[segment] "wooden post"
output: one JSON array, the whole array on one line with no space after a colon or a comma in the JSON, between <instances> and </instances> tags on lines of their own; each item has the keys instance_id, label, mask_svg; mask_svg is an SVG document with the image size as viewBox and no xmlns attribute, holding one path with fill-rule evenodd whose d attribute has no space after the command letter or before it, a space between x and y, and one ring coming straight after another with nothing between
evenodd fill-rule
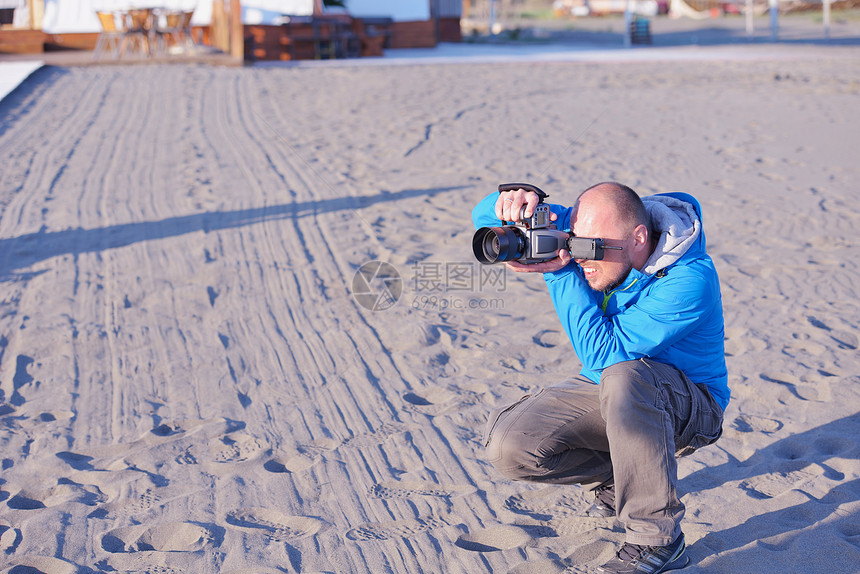
<instances>
[{"instance_id":1,"label":"wooden post","mask_svg":"<svg viewBox=\"0 0 860 574\"><path fill-rule=\"evenodd\" d=\"M624 19L624 40L623 44L625 48L630 48L632 44L632 32L631 28L632 18L630 0L626 0L625 4Z\"/></svg>"},{"instance_id":2,"label":"wooden post","mask_svg":"<svg viewBox=\"0 0 860 574\"><path fill-rule=\"evenodd\" d=\"M489 36L495 36L495 32L494 30L495 26L496 14L496 0L489 0Z\"/></svg>"},{"instance_id":3,"label":"wooden post","mask_svg":"<svg viewBox=\"0 0 860 574\"><path fill-rule=\"evenodd\" d=\"M430 0L430 16L434 23L434 45L437 45L439 43L440 33L439 10L439 0Z\"/></svg>"},{"instance_id":4,"label":"wooden post","mask_svg":"<svg viewBox=\"0 0 860 574\"><path fill-rule=\"evenodd\" d=\"M778 0L770 0L768 1L770 13L771 35L771 40L775 42L778 40L779 32L778 33L779 24L778 26L779 7Z\"/></svg>"},{"instance_id":5,"label":"wooden post","mask_svg":"<svg viewBox=\"0 0 860 574\"><path fill-rule=\"evenodd\" d=\"M244 57L244 29L241 17L242 13L241 8L241 0L229 0L229 31L230 43L229 52L232 57L241 61Z\"/></svg>"},{"instance_id":6,"label":"wooden post","mask_svg":"<svg viewBox=\"0 0 860 574\"><path fill-rule=\"evenodd\" d=\"M213 0L212 6L211 27L211 40L213 47L225 53L229 53L230 48L229 43L229 30L225 5L225 0Z\"/></svg>"},{"instance_id":7,"label":"wooden post","mask_svg":"<svg viewBox=\"0 0 860 574\"><path fill-rule=\"evenodd\" d=\"M43 21L45 5L44 0L27 0L26 4L28 10L29 20L28 25L30 30L41 30Z\"/></svg>"},{"instance_id":8,"label":"wooden post","mask_svg":"<svg viewBox=\"0 0 860 574\"><path fill-rule=\"evenodd\" d=\"M753 0L746 0L746 12L745 16L746 20L746 32L748 36L752 36L754 33L754 11Z\"/></svg>"}]
</instances>

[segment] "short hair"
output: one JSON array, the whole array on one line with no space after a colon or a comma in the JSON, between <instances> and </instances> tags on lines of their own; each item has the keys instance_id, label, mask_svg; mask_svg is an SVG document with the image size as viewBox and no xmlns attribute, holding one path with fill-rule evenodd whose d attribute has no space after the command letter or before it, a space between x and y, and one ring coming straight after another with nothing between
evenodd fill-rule
<instances>
[{"instance_id":1,"label":"short hair","mask_svg":"<svg viewBox=\"0 0 860 574\"><path fill-rule=\"evenodd\" d=\"M580 194L580 198L586 193L597 188L602 188L601 193L610 197L616 207L619 218L625 225L629 225L630 231L640 225L644 225L650 229L651 225L650 217L639 195L631 188L623 184L612 181L606 181L591 186L585 190Z\"/></svg>"}]
</instances>

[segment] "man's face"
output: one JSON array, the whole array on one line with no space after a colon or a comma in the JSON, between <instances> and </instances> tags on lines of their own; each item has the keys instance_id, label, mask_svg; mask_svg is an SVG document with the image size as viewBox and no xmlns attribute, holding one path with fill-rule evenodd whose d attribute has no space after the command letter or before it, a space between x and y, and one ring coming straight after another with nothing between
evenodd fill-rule
<instances>
[{"instance_id":1,"label":"man's face","mask_svg":"<svg viewBox=\"0 0 860 574\"><path fill-rule=\"evenodd\" d=\"M633 268L632 253L633 244L632 231L620 224L612 205L600 200L591 200L587 194L580 199L578 207L572 216L571 229L577 237L603 238L608 246L621 246L622 250L604 250L604 259L598 261L580 259L574 260L579 264L590 287L597 291L608 291L622 283Z\"/></svg>"}]
</instances>

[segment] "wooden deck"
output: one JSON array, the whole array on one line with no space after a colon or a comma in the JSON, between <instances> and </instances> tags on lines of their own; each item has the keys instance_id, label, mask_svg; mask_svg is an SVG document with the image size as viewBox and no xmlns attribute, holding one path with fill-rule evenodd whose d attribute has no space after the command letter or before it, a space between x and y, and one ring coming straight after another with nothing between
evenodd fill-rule
<instances>
[{"instance_id":1,"label":"wooden deck","mask_svg":"<svg viewBox=\"0 0 860 574\"><path fill-rule=\"evenodd\" d=\"M315 30L313 25L278 26L244 25L244 59L250 61L319 59L325 57L355 57L381 56L385 48L427 48L436 46L439 41L461 41L458 18L440 19L438 29L433 21L376 23L369 26L349 18L348 31L343 33L344 42L348 38L350 43L347 49L338 48L331 32ZM0 59L9 59L19 55L40 55L40 59L57 62L96 63L110 63L116 61L108 59L93 62L93 53L99 33L49 34L36 30L0 30ZM151 58L127 58L121 62L154 61L228 61L234 58L222 53L208 50L194 55L168 55ZM195 34L204 46L209 43L210 32L208 27L195 28Z\"/></svg>"},{"instance_id":2,"label":"wooden deck","mask_svg":"<svg viewBox=\"0 0 860 574\"><path fill-rule=\"evenodd\" d=\"M0 54L25 54L40 53L44 51L45 35L41 30L0 30Z\"/></svg>"},{"instance_id":3,"label":"wooden deck","mask_svg":"<svg viewBox=\"0 0 860 574\"><path fill-rule=\"evenodd\" d=\"M349 18L345 29L316 25L309 21L300 21L282 26L262 25L245 26L245 58L251 60L283 60L326 59L332 57L361 57L381 56L385 48L426 48L435 47L439 41L459 41L459 18L440 26L439 38L434 21L390 22L367 21ZM358 45L357 51L348 47L353 41Z\"/></svg>"}]
</instances>

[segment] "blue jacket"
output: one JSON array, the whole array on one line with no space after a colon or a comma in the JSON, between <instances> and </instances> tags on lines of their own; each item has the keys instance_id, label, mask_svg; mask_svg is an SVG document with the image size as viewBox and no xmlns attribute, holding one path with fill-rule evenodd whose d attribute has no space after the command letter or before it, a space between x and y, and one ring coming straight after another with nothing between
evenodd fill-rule
<instances>
[{"instance_id":1,"label":"blue jacket","mask_svg":"<svg viewBox=\"0 0 860 574\"><path fill-rule=\"evenodd\" d=\"M707 254L701 223L701 207L696 199L685 193L669 193L642 198L652 218L652 225L661 235L655 252L641 271L633 269L623 283L608 293L596 292L589 287L578 265L573 262L559 271L544 274L549 293L562 324L583 366L581 374L598 384L603 369L616 363L645 357L673 365L687 375L693 383L706 385L714 399L725 409L730 399L724 350L724 326L719 280L713 262ZM501 225L493 212L498 194L494 192L481 201L473 211L473 221L476 227ZM551 204L551 210L558 215L559 227L569 231L572 209Z\"/></svg>"}]
</instances>

